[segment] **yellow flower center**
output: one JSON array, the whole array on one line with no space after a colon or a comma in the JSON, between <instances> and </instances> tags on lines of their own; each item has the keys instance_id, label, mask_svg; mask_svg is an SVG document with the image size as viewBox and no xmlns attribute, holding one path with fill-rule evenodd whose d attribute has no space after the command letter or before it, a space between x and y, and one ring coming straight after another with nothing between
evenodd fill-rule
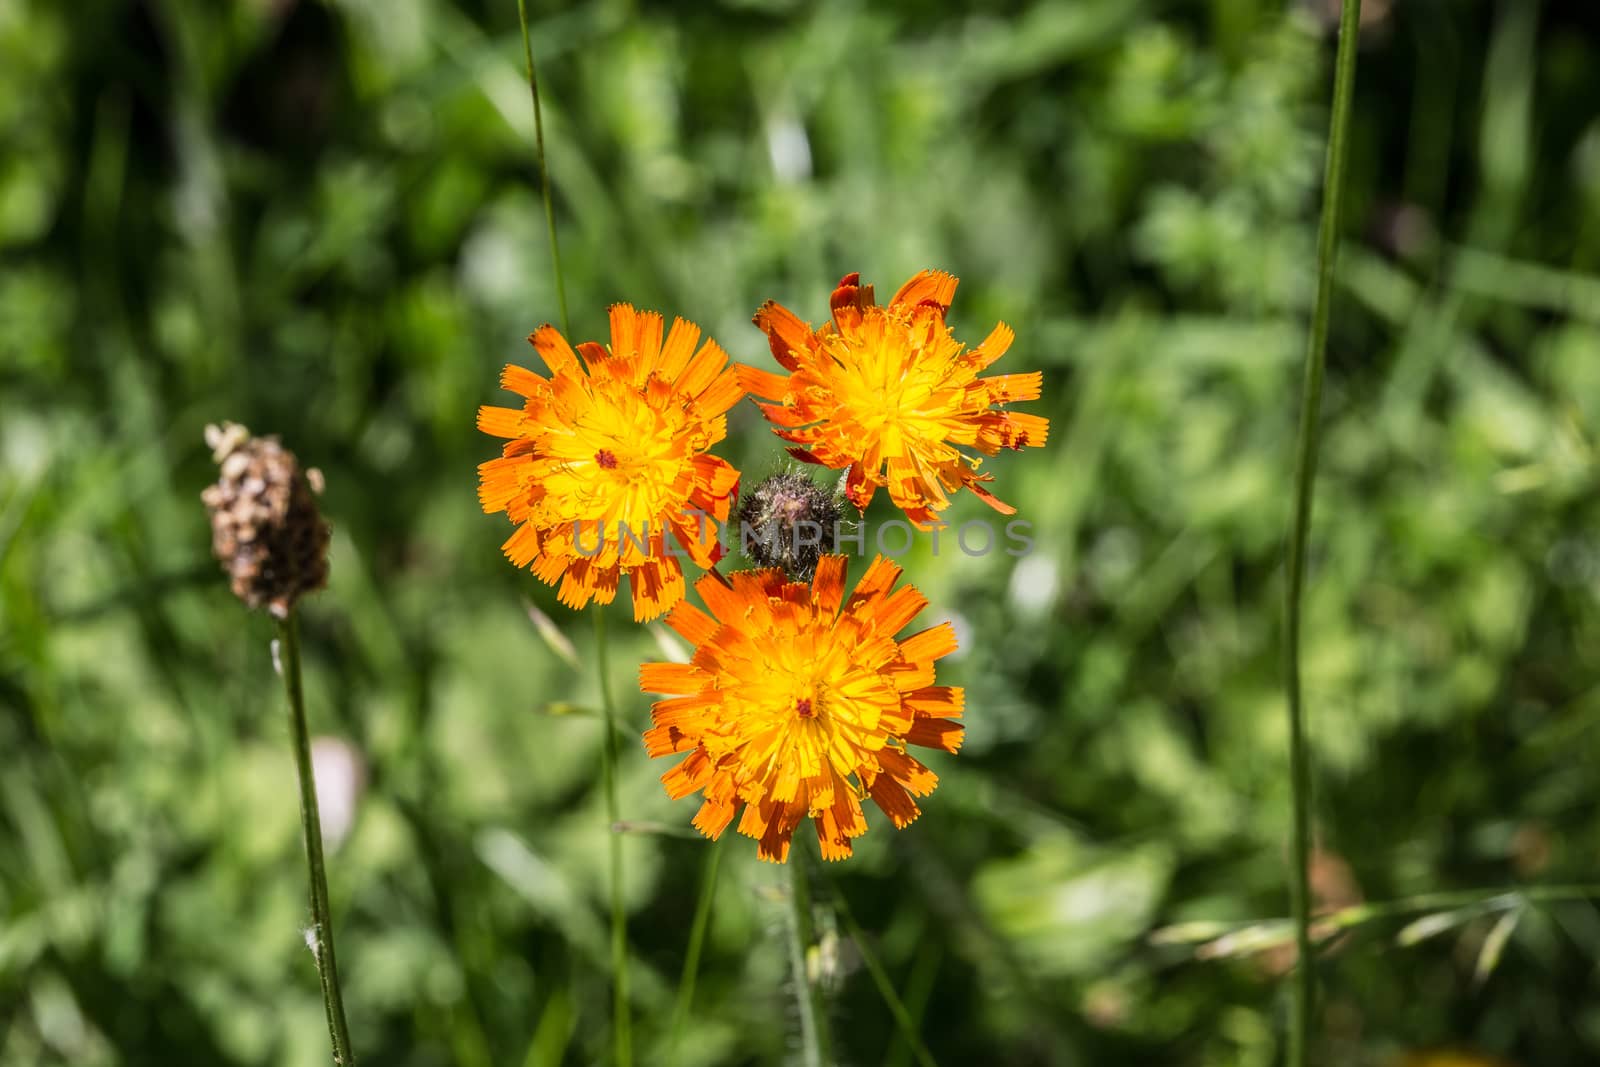
<instances>
[{"instance_id":1,"label":"yellow flower center","mask_svg":"<svg viewBox=\"0 0 1600 1067\"><path fill-rule=\"evenodd\" d=\"M775 769L777 799L792 799L802 780L825 778L830 769L839 780L854 778L858 784L862 770L876 771L873 755L889 740L881 724L885 712L899 708L899 693L869 657L863 660L859 630L849 622L837 628L835 619L820 616L791 630L770 631L763 640L760 656L739 660L725 686L729 700L746 709L719 741L708 741L709 750L740 751L748 787L757 792Z\"/></svg>"},{"instance_id":2,"label":"yellow flower center","mask_svg":"<svg viewBox=\"0 0 1600 1067\"><path fill-rule=\"evenodd\" d=\"M953 358L960 350L946 326L923 316L892 315L881 309L871 309L858 328L848 335L832 334L825 339L826 350L835 362L833 395L838 407L837 423L851 429L863 445L876 437L880 452L891 455L903 448L937 448L947 435L945 406L935 398L951 375Z\"/></svg>"},{"instance_id":3,"label":"yellow flower center","mask_svg":"<svg viewBox=\"0 0 1600 1067\"><path fill-rule=\"evenodd\" d=\"M549 455L560 462L546 481L548 501L557 502L561 513L549 517L566 528L578 521L585 547L595 544L603 527L607 549L602 557L610 558L617 545L619 524L625 524L630 537L643 538L647 528L653 536L664 517L676 517L685 492L681 482L702 442L688 429L686 413L678 407L661 408L651 405L640 390L624 382L599 380L584 399L571 426L546 438Z\"/></svg>"}]
</instances>

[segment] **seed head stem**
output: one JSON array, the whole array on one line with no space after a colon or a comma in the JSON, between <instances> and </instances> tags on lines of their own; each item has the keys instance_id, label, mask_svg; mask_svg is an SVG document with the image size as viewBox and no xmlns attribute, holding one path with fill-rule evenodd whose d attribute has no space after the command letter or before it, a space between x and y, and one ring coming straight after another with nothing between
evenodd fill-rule
<instances>
[{"instance_id":1,"label":"seed head stem","mask_svg":"<svg viewBox=\"0 0 1600 1067\"><path fill-rule=\"evenodd\" d=\"M299 784L301 817L309 874L309 899L312 916L312 927L309 939L319 974L335 1064L339 1067L352 1067L356 1062L352 1051L339 982L320 821L311 759L301 677L297 608L291 606L280 623L280 664L289 702L291 734Z\"/></svg>"}]
</instances>

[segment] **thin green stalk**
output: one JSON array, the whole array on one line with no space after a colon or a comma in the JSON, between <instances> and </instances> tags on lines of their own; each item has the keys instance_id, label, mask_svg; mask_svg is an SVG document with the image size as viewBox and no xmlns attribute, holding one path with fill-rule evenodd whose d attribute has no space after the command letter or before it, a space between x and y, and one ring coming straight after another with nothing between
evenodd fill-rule
<instances>
[{"instance_id":1,"label":"thin green stalk","mask_svg":"<svg viewBox=\"0 0 1600 1067\"><path fill-rule=\"evenodd\" d=\"M542 112L524 0L518 0L518 13L525 55L526 70L530 91L535 122L535 136L540 183L544 204L557 298L563 335L571 341L566 295L545 150Z\"/></svg>"},{"instance_id":2,"label":"thin green stalk","mask_svg":"<svg viewBox=\"0 0 1600 1067\"><path fill-rule=\"evenodd\" d=\"M607 636L604 606L596 604L592 609L595 622L596 658L603 714L605 739L602 748L602 774L608 837L613 988L613 1060L621 1067L627 1067L632 1061L631 1022L629 1013L626 924L622 888L623 873L622 836L618 831L619 812L616 783L616 767L618 759L614 706L609 684L607 661Z\"/></svg>"},{"instance_id":3,"label":"thin green stalk","mask_svg":"<svg viewBox=\"0 0 1600 1067\"><path fill-rule=\"evenodd\" d=\"M936 1067L936 1063L919 1034L917 1024L913 1021L907 1008L898 995L885 969L868 942L864 931L855 919L842 892L834 892L834 900L838 911L880 995L888 1006L902 1037L922 1067Z\"/></svg>"},{"instance_id":4,"label":"thin green stalk","mask_svg":"<svg viewBox=\"0 0 1600 1067\"><path fill-rule=\"evenodd\" d=\"M926 1011L942 958L943 949L941 940L936 937L926 937L913 960L905 998L906 1009L913 1024L919 1030ZM891 1047L885 1067L906 1067L912 1056L912 1046L902 1039Z\"/></svg>"},{"instance_id":5,"label":"thin green stalk","mask_svg":"<svg viewBox=\"0 0 1600 1067\"><path fill-rule=\"evenodd\" d=\"M607 818L610 894L613 1001L613 1061L621 1067L632 1064L632 1044L628 997L627 944L622 887L623 874L622 841L616 830L619 814L616 783L617 745L614 707L607 676L607 639L603 605L594 606L597 667L601 692L605 737L602 747L602 779ZM535 124L536 151L562 334L572 339L545 146L541 104L524 0L518 0L518 13Z\"/></svg>"},{"instance_id":6,"label":"thin green stalk","mask_svg":"<svg viewBox=\"0 0 1600 1067\"><path fill-rule=\"evenodd\" d=\"M522 1067L558 1067L563 1062L573 1029L573 1011L571 995L566 986L556 985L545 1004L523 1060Z\"/></svg>"},{"instance_id":7,"label":"thin green stalk","mask_svg":"<svg viewBox=\"0 0 1600 1067\"><path fill-rule=\"evenodd\" d=\"M291 738L295 756L300 794L301 819L309 872L309 899L312 916L312 948L319 973L335 1065L349 1067L356 1062L352 1051L338 977L319 814L312 767L301 675L297 610L293 606L280 624L281 672L285 683L290 709Z\"/></svg>"},{"instance_id":8,"label":"thin green stalk","mask_svg":"<svg viewBox=\"0 0 1600 1067\"><path fill-rule=\"evenodd\" d=\"M1287 556L1285 666L1293 805L1291 903L1298 952L1289 1043L1289 1065L1303 1067L1307 1062L1315 994L1315 964L1312 953L1309 874L1310 856L1310 770L1305 732L1300 670L1300 649L1305 560L1320 439L1320 414L1346 154L1346 142L1358 41L1360 0L1342 0L1333 106L1327 150L1318 247L1317 283L1307 350L1294 479L1294 509Z\"/></svg>"},{"instance_id":9,"label":"thin green stalk","mask_svg":"<svg viewBox=\"0 0 1600 1067\"><path fill-rule=\"evenodd\" d=\"M700 959L712 910L722 851L721 842L713 842L708 849L695 914L693 920L680 982L669 1031L669 1057L676 1061L683 1027L691 1010Z\"/></svg>"},{"instance_id":10,"label":"thin green stalk","mask_svg":"<svg viewBox=\"0 0 1600 1067\"><path fill-rule=\"evenodd\" d=\"M820 981L812 981L809 974L808 956L815 939L804 849L795 846L789 858L791 919L790 926L790 950L792 971L800 1020L803 1061L804 1067L829 1067L833 1063L826 1021L826 1008Z\"/></svg>"}]
</instances>

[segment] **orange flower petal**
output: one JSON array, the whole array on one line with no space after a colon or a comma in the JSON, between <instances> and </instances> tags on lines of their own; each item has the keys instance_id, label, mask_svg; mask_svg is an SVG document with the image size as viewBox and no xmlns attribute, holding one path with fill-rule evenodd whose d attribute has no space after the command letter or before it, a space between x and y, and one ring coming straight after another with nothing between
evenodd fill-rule
<instances>
[{"instance_id":1,"label":"orange flower petal","mask_svg":"<svg viewBox=\"0 0 1600 1067\"><path fill-rule=\"evenodd\" d=\"M920 746L940 749L947 752L954 753L958 751L964 738L964 731L961 724L946 719L922 718L916 720L905 735L906 743Z\"/></svg>"},{"instance_id":2,"label":"orange flower petal","mask_svg":"<svg viewBox=\"0 0 1600 1067\"><path fill-rule=\"evenodd\" d=\"M692 645L699 645L709 640L718 625L712 617L686 601L680 601L673 609L667 620L667 624L681 637Z\"/></svg>"},{"instance_id":3,"label":"orange flower petal","mask_svg":"<svg viewBox=\"0 0 1600 1067\"><path fill-rule=\"evenodd\" d=\"M755 325L768 334L770 347L775 358L781 366L792 371L799 368L797 354L808 349L812 336L810 326L782 305L769 301L758 310L753 319Z\"/></svg>"},{"instance_id":4,"label":"orange flower petal","mask_svg":"<svg viewBox=\"0 0 1600 1067\"><path fill-rule=\"evenodd\" d=\"M581 370L576 355L566 340L554 326L546 324L530 335L529 340L553 374L559 375L563 373Z\"/></svg>"},{"instance_id":5,"label":"orange flower petal","mask_svg":"<svg viewBox=\"0 0 1600 1067\"><path fill-rule=\"evenodd\" d=\"M697 690L703 678L702 672L695 665L670 662L654 662L641 665L639 673L639 684L642 692L655 693L679 693Z\"/></svg>"},{"instance_id":6,"label":"orange flower petal","mask_svg":"<svg viewBox=\"0 0 1600 1067\"><path fill-rule=\"evenodd\" d=\"M527 416L522 410L480 405L477 421L477 428L481 431L497 437L512 438L520 436Z\"/></svg>"},{"instance_id":7,"label":"orange flower petal","mask_svg":"<svg viewBox=\"0 0 1600 1067\"><path fill-rule=\"evenodd\" d=\"M662 347L661 356L655 372L662 377L669 380L675 379L687 365L693 354L701 333L697 324L676 317Z\"/></svg>"},{"instance_id":8,"label":"orange flower petal","mask_svg":"<svg viewBox=\"0 0 1600 1067\"><path fill-rule=\"evenodd\" d=\"M544 389L548 388L548 381L541 376L519 365L509 364L503 368L500 383L502 388L526 397L536 396Z\"/></svg>"},{"instance_id":9,"label":"orange flower petal","mask_svg":"<svg viewBox=\"0 0 1600 1067\"><path fill-rule=\"evenodd\" d=\"M785 395L788 381L786 377L753 367L739 365L736 369L739 376L739 383L750 395L769 398L780 398Z\"/></svg>"},{"instance_id":10,"label":"orange flower petal","mask_svg":"<svg viewBox=\"0 0 1600 1067\"><path fill-rule=\"evenodd\" d=\"M948 308L952 303L959 280L944 271L923 270L907 281L897 292L890 302L890 307L913 307L924 302L929 302Z\"/></svg>"},{"instance_id":11,"label":"orange flower petal","mask_svg":"<svg viewBox=\"0 0 1600 1067\"><path fill-rule=\"evenodd\" d=\"M944 622L901 640L901 654L907 662L930 662L956 651L957 647L957 639L953 626L948 622Z\"/></svg>"}]
</instances>

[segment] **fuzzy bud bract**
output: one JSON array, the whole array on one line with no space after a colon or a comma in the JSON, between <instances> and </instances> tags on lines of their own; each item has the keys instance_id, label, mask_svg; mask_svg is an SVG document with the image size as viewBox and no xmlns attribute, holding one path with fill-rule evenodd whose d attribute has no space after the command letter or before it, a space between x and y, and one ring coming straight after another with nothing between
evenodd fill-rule
<instances>
[{"instance_id":1,"label":"fuzzy bud bract","mask_svg":"<svg viewBox=\"0 0 1600 1067\"><path fill-rule=\"evenodd\" d=\"M787 470L768 477L743 496L738 507L743 552L759 566L782 568L794 581L809 581L814 574L819 559L834 550L843 513L839 497L833 492L818 485L802 473Z\"/></svg>"}]
</instances>

